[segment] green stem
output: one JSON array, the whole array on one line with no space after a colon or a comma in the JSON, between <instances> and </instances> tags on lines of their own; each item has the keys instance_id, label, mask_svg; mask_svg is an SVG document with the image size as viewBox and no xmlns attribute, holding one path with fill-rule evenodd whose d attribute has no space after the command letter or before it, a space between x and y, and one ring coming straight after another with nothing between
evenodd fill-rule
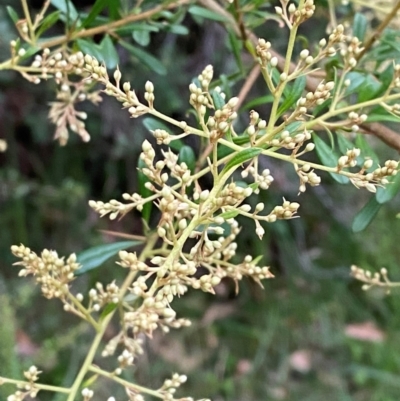
<instances>
[{"instance_id":1,"label":"green stem","mask_svg":"<svg viewBox=\"0 0 400 401\"><path fill-rule=\"evenodd\" d=\"M44 384L36 383L34 385L35 388L46 391L62 393L69 393L71 389L62 387L48 385ZM25 388L26 386L31 385L31 383L26 381L16 380L3 377L0 377L0 383L5 384L3 383L13 384L21 388Z\"/></svg>"},{"instance_id":2,"label":"green stem","mask_svg":"<svg viewBox=\"0 0 400 401\"><path fill-rule=\"evenodd\" d=\"M91 365L88 370L92 372L107 378L114 381L114 382L118 383L127 388L134 389L139 393L143 393L148 394L154 397L163 399L164 395L159 392L160 391L150 389L130 382L120 378L113 373L108 372L97 367L98 366Z\"/></svg>"}]
</instances>

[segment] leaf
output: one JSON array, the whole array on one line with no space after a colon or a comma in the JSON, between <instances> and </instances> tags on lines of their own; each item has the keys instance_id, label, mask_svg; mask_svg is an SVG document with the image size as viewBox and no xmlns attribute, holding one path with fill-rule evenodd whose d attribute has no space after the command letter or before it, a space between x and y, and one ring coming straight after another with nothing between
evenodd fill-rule
<instances>
[{"instance_id":1,"label":"leaf","mask_svg":"<svg viewBox=\"0 0 400 401\"><path fill-rule=\"evenodd\" d=\"M229 43L235 59L236 63L241 72L242 70L243 73L244 69L241 55L242 45L242 41L238 40L237 36L232 30L228 29L228 33Z\"/></svg>"},{"instance_id":2,"label":"leaf","mask_svg":"<svg viewBox=\"0 0 400 401\"><path fill-rule=\"evenodd\" d=\"M264 105L268 103L272 103L274 99L273 95L269 94L269 95L262 96L252 100L242 106L241 110L247 110L259 105Z\"/></svg>"},{"instance_id":3,"label":"leaf","mask_svg":"<svg viewBox=\"0 0 400 401\"><path fill-rule=\"evenodd\" d=\"M381 106L377 106L377 107L370 111L368 114L367 122L396 122L396 123L400 122L400 116L395 115L397 114L392 113L385 109Z\"/></svg>"},{"instance_id":4,"label":"leaf","mask_svg":"<svg viewBox=\"0 0 400 401\"><path fill-rule=\"evenodd\" d=\"M368 24L368 21L364 14L358 13L356 13L354 17L353 28L353 36L357 37L362 43L364 40Z\"/></svg>"},{"instance_id":5,"label":"leaf","mask_svg":"<svg viewBox=\"0 0 400 401\"><path fill-rule=\"evenodd\" d=\"M37 29L36 36L40 38L42 34L50 28L59 20L61 12L60 11L56 11L52 13L51 13L44 18L40 25L38 31Z\"/></svg>"},{"instance_id":6,"label":"leaf","mask_svg":"<svg viewBox=\"0 0 400 401\"><path fill-rule=\"evenodd\" d=\"M123 41L120 41L121 45L127 49L131 54L150 69L160 75L165 75L167 72L166 68L159 60L149 53L135 46L129 44Z\"/></svg>"},{"instance_id":7,"label":"leaf","mask_svg":"<svg viewBox=\"0 0 400 401\"><path fill-rule=\"evenodd\" d=\"M165 27L168 32L178 35L187 35L189 34L189 30L186 26L178 24L174 24L172 25L168 25Z\"/></svg>"},{"instance_id":8,"label":"leaf","mask_svg":"<svg viewBox=\"0 0 400 401\"><path fill-rule=\"evenodd\" d=\"M146 187L146 184L149 180L147 176L143 173L141 169L145 167L146 167L146 165L144 161L140 158L139 157L138 164L138 176L139 194L144 198L146 198L152 195L153 193L151 190ZM150 219L151 213L152 208L153 206L152 202L146 202L143 206L143 208L141 212L142 214L143 219L148 223Z\"/></svg>"},{"instance_id":9,"label":"leaf","mask_svg":"<svg viewBox=\"0 0 400 401\"><path fill-rule=\"evenodd\" d=\"M88 54L91 56L95 57L97 60L102 61L102 56L101 52L100 47L91 41L90 41L86 39L77 39L76 42L79 48L84 54Z\"/></svg>"},{"instance_id":10,"label":"leaf","mask_svg":"<svg viewBox=\"0 0 400 401\"><path fill-rule=\"evenodd\" d=\"M237 210L233 210L225 212L219 215L218 216L218 217L222 217L226 220L233 218L234 218L239 214L239 210L235 209Z\"/></svg>"},{"instance_id":11,"label":"leaf","mask_svg":"<svg viewBox=\"0 0 400 401\"><path fill-rule=\"evenodd\" d=\"M119 303L108 303L103 310L100 316L100 319L104 319L105 317L111 313L117 308L118 304Z\"/></svg>"},{"instance_id":12,"label":"leaf","mask_svg":"<svg viewBox=\"0 0 400 401\"><path fill-rule=\"evenodd\" d=\"M67 20L70 21L75 22L79 22L79 15L76 9L71 0L51 0L51 4L60 11L67 16Z\"/></svg>"},{"instance_id":13,"label":"leaf","mask_svg":"<svg viewBox=\"0 0 400 401\"><path fill-rule=\"evenodd\" d=\"M350 71L352 72L347 73L345 77L345 79L349 79L350 81L350 85L346 88L345 93L346 96L352 94L362 86L366 78L364 74L354 71Z\"/></svg>"},{"instance_id":14,"label":"leaf","mask_svg":"<svg viewBox=\"0 0 400 401\"><path fill-rule=\"evenodd\" d=\"M102 60L105 64L107 68L112 69L113 69L118 65L119 61L119 57L115 47L109 35L105 35L103 39L100 44L100 51L102 56Z\"/></svg>"},{"instance_id":15,"label":"leaf","mask_svg":"<svg viewBox=\"0 0 400 401\"><path fill-rule=\"evenodd\" d=\"M19 18L17 13L12 6L7 6L7 11L11 19L14 23L15 25L18 22Z\"/></svg>"},{"instance_id":16,"label":"leaf","mask_svg":"<svg viewBox=\"0 0 400 401\"><path fill-rule=\"evenodd\" d=\"M221 176L225 174L234 167L243 163L259 155L263 150L262 148L252 147L243 150L237 153L224 167L221 173Z\"/></svg>"},{"instance_id":17,"label":"leaf","mask_svg":"<svg viewBox=\"0 0 400 401\"><path fill-rule=\"evenodd\" d=\"M366 139L364 134L357 134L355 142L356 146L360 149L363 156L372 159L374 163L373 164L371 168L371 170L373 170L377 168L379 164L379 158L371 147Z\"/></svg>"},{"instance_id":18,"label":"leaf","mask_svg":"<svg viewBox=\"0 0 400 401\"><path fill-rule=\"evenodd\" d=\"M91 25L91 24L106 6L110 3L111 3L116 0L96 0L96 1L91 8L89 15L86 17L82 24L82 27L86 28L87 27Z\"/></svg>"},{"instance_id":19,"label":"leaf","mask_svg":"<svg viewBox=\"0 0 400 401\"><path fill-rule=\"evenodd\" d=\"M397 176L393 176L389 178L389 182L384 188L380 187L379 186L375 195L377 202L381 204L385 203L391 200L392 199L399 193L400 189L400 173L399 173L395 175Z\"/></svg>"},{"instance_id":20,"label":"leaf","mask_svg":"<svg viewBox=\"0 0 400 401\"><path fill-rule=\"evenodd\" d=\"M371 222L375 216L378 212L382 205L378 203L375 197L372 197L369 201L356 215L353 221L352 226L352 232L359 232L365 229Z\"/></svg>"},{"instance_id":21,"label":"leaf","mask_svg":"<svg viewBox=\"0 0 400 401\"><path fill-rule=\"evenodd\" d=\"M148 45L150 42L150 36L149 31L143 30L136 30L132 32L132 36L135 41L140 45L144 47Z\"/></svg>"},{"instance_id":22,"label":"leaf","mask_svg":"<svg viewBox=\"0 0 400 401\"><path fill-rule=\"evenodd\" d=\"M281 115L292 106L293 106L301 96L305 88L306 82L306 78L305 76L301 76L296 79L292 85L290 90L282 103L279 107L277 112L279 116Z\"/></svg>"},{"instance_id":23,"label":"leaf","mask_svg":"<svg viewBox=\"0 0 400 401\"><path fill-rule=\"evenodd\" d=\"M180 163L184 162L192 173L194 173L196 162L196 157L192 147L185 145L180 149L178 161Z\"/></svg>"},{"instance_id":24,"label":"leaf","mask_svg":"<svg viewBox=\"0 0 400 401\"><path fill-rule=\"evenodd\" d=\"M325 166L332 167L336 167L338 160L339 156L317 135L313 133L313 139L316 147L316 151L321 161ZM334 179L341 184L345 184L349 183L349 179L342 175L334 173L329 173L332 177Z\"/></svg>"},{"instance_id":25,"label":"leaf","mask_svg":"<svg viewBox=\"0 0 400 401\"><path fill-rule=\"evenodd\" d=\"M217 21L224 22L229 22L228 18L220 14L205 8L198 6L194 5L194 6L189 7L188 12L194 16L200 17Z\"/></svg>"},{"instance_id":26,"label":"leaf","mask_svg":"<svg viewBox=\"0 0 400 401\"><path fill-rule=\"evenodd\" d=\"M101 245L90 248L81 252L77 256L77 261L82 267L75 271L75 275L80 275L97 268L110 258L115 255L120 251L124 249L138 245L142 243L141 241L122 241L113 243Z\"/></svg>"},{"instance_id":27,"label":"leaf","mask_svg":"<svg viewBox=\"0 0 400 401\"><path fill-rule=\"evenodd\" d=\"M212 90L211 94L213 101L215 109L218 110L222 109L225 104L225 100L222 98L221 94L214 89L215 90Z\"/></svg>"},{"instance_id":28,"label":"leaf","mask_svg":"<svg viewBox=\"0 0 400 401\"><path fill-rule=\"evenodd\" d=\"M380 90L381 86L381 84L375 76L371 74L367 74L363 83L360 87L358 91L358 102L360 103L365 102L371 99L375 98L375 94Z\"/></svg>"}]
</instances>

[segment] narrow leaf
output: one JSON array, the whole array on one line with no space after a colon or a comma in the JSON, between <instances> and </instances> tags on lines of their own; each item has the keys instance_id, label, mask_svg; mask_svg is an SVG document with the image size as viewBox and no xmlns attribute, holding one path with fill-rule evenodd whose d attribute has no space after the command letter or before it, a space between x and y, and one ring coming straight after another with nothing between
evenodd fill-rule
<instances>
[{"instance_id":1,"label":"narrow leaf","mask_svg":"<svg viewBox=\"0 0 400 401\"><path fill-rule=\"evenodd\" d=\"M316 148L316 152L320 159L323 164L329 167L333 167L337 166L339 156L316 134L313 134L313 138ZM334 173L330 173L333 179L342 184L346 184L349 183L349 179L342 175Z\"/></svg>"},{"instance_id":2,"label":"narrow leaf","mask_svg":"<svg viewBox=\"0 0 400 401\"><path fill-rule=\"evenodd\" d=\"M106 305L102 312L100 316L100 319L104 319L105 317L111 313L117 308L118 304L119 303L110 303Z\"/></svg>"},{"instance_id":3,"label":"narrow leaf","mask_svg":"<svg viewBox=\"0 0 400 401\"><path fill-rule=\"evenodd\" d=\"M239 211L237 210L233 210L222 213L217 217L222 217L226 220L233 218L235 218L239 213Z\"/></svg>"},{"instance_id":4,"label":"narrow leaf","mask_svg":"<svg viewBox=\"0 0 400 401\"><path fill-rule=\"evenodd\" d=\"M229 22L229 19L224 16L220 14L205 8L198 6L194 5L194 6L189 7L188 12L194 16L200 17L217 21L224 22Z\"/></svg>"},{"instance_id":5,"label":"narrow leaf","mask_svg":"<svg viewBox=\"0 0 400 401\"><path fill-rule=\"evenodd\" d=\"M263 150L262 148L253 147L242 150L238 153L226 164L221 173L221 176L225 174L234 167L243 163L259 155Z\"/></svg>"},{"instance_id":6,"label":"narrow leaf","mask_svg":"<svg viewBox=\"0 0 400 401\"><path fill-rule=\"evenodd\" d=\"M79 22L79 15L76 9L71 0L51 0L51 4L60 11L67 16L68 21L77 22Z\"/></svg>"},{"instance_id":7,"label":"narrow leaf","mask_svg":"<svg viewBox=\"0 0 400 401\"><path fill-rule=\"evenodd\" d=\"M13 7L9 6L7 6L7 11L11 19L14 23L14 24L18 22L19 18L17 13L16 12Z\"/></svg>"},{"instance_id":8,"label":"narrow leaf","mask_svg":"<svg viewBox=\"0 0 400 401\"><path fill-rule=\"evenodd\" d=\"M211 93L212 98L214 103L214 106L216 110L223 109L221 108L225 105L225 101L222 97L220 93L215 90L214 89Z\"/></svg>"},{"instance_id":9,"label":"narrow leaf","mask_svg":"<svg viewBox=\"0 0 400 401\"><path fill-rule=\"evenodd\" d=\"M356 215L353 221L352 226L352 232L359 232L365 229L371 222L374 218L378 212L382 205L378 203L375 197L372 197L369 201Z\"/></svg>"},{"instance_id":10,"label":"narrow leaf","mask_svg":"<svg viewBox=\"0 0 400 401\"><path fill-rule=\"evenodd\" d=\"M400 190L400 173L399 173L395 176L393 176L389 178L389 182L384 188L380 187L377 190L376 195L376 199L378 203L382 204L387 202L394 198L399 192Z\"/></svg>"},{"instance_id":11,"label":"narrow leaf","mask_svg":"<svg viewBox=\"0 0 400 401\"><path fill-rule=\"evenodd\" d=\"M353 36L357 37L362 43L364 40L368 24L368 21L364 14L358 13L356 13L354 17L353 28Z\"/></svg>"},{"instance_id":12,"label":"narrow leaf","mask_svg":"<svg viewBox=\"0 0 400 401\"><path fill-rule=\"evenodd\" d=\"M146 47L150 42L150 36L149 31L143 30L136 30L132 32L132 36L135 41L140 45L144 47Z\"/></svg>"},{"instance_id":13,"label":"narrow leaf","mask_svg":"<svg viewBox=\"0 0 400 401\"><path fill-rule=\"evenodd\" d=\"M110 258L115 255L121 250L138 245L142 243L141 241L121 241L115 243L96 246L81 252L77 256L77 261L82 267L76 271L75 270L75 275L80 275L97 268Z\"/></svg>"},{"instance_id":14,"label":"narrow leaf","mask_svg":"<svg viewBox=\"0 0 400 401\"><path fill-rule=\"evenodd\" d=\"M85 19L81 25L85 28L91 25L92 23L101 12L111 1L111 3L115 0L96 0L96 1L93 6L92 6L89 14Z\"/></svg>"},{"instance_id":15,"label":"narrow leaf","mask_svg":"<svg viewBox=\"0 0 400 401\"><path fill-rule=\"evenodd\" d=\"M290 108L300 98L305 88L306 82L306 78L305 76L301 76L296 79L293 84L288 94L285 98L283 102L280 106L278 110L278 115L280 115Z\"/></svg>"},{"instance_id":16,"label":"narrow leaf","mask_svg":"<svg viewBox=\"0 0 400 401\"><path fill-rule=\"evenodd\" d=\"M127 49L131 54L150 69L160 75L165 75L167 72L166 68L159 60L149 53L135 46L129 44L121 40L121 45Z\"/></svg>"},{"instance_id":17,"label":"narrow leaf","mask_svg":"<svg viewBox=\"0 0 400 401\"><path fill-rule=\"evenodd\" d=\"M42 34L50 28L59 20L61 12L59 11L55 11L45 17L40 25L39 29L37 30L36 35L37 37L41 37Z\"/></svg>"},{"instance_id":18,"label":"narrow leaf","mask_svg":"<svg viewBox=\"0 0 400 401\"><path fill-rule=\"evenodd\" d=\"M118 65L119 61L119 57L115 47L109 35L105 35L103 39L100 44L100 51L102 56L102 60L98 60L104 62L107 68L112 69L113 69Z\"/></svg>"},{"instance_id":19,"label":"narrow leaf","mask_svg":"<svg viewBox=\"0 0 400 401\"><path fill-rule=\"evenodd\" d=\"M194 172L196 163L196 157L192 147L185 145L180 149L178 161L180 163L184 162L192 173Z\"/></svg>"}]
</instances>

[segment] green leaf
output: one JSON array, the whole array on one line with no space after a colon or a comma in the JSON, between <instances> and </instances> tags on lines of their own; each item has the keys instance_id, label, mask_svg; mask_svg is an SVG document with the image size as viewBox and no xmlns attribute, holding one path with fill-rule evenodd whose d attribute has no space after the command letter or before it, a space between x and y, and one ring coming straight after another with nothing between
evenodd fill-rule
<instances>
[{"instance_id":1,"label":"green leaf","mask_svg":"<svg viewBox=\"0 0 400 401\"><path fill-rule=\"evenodd\" d=\"M93 42L86 39L77 39L76 42L79 48L84 54L88 54L91 56L95 57L97 60L102 61L102 56L100 47Z\"/></svg>"},{"instance_id":2,"label":"green leaf","mask_svg":"<svg viewBox=\"0 0 400 401\"><path fill-rule=\"evenodd\" d=\"M139 194L144 198L146 198L152 195L153 193L152 191L148 189L145 185L149 180L147 176L143 173L141 169L145 167L146 167L146 165L144 161L140 158L139 157L138 164L138 178ZM152 207L153 207L153 203L151 202L146 202L143 206L143 208L141 212L143 218L148 224L150 219Z\"/></svg>"},{"instance_id":3,"label":"green leaf","mask_svg":"<svg viewBox=\"0 0 400 401\"><path fill-rule=\"evenodd\" d=\"M400 190L400 173L399 173L394 176L392 176L388 178L389 182L384 188L380 187L378 187L376 194L376 199L378 203L382 204L387 202L394 198L399 192Z\"/></svg>"},{"instance_id":4,"label":"green leaf","mask_svg":"<svg viewBox=\"0 0 400 401\"><path fill-rule=\"evenodd\" d=\"M101 12L108 4L113 2L115 0L96 0L96 1L93 6L92 6L89 14L85 19L81 25L85 28L91 25L92 23Z\"/></svg>"},{"instance_id":5,"label":"green leaf","mask_svg":"<svg viewBox=\"0 0 400 401\"><path fill-rule=\"evenodd\" d=\"M394 122L399 123L400 121L400 117L393 113L392 113L385 109L381 106L378 106L371 110L368 114L367 122Z\"/></svg>"},{"instance_id":6,"label":"green leaf","mask_svg":"<svg viewBox=\"0 0 400 401\"><path fill-rule=\"evenodd\" d=\"M213 100L214 106L216 110L220 110L225 105L225 101L222 97L220 93L215 90L212 90L211 95Z\"/></svg>"},{"instance_id":7,"label":"green leaf","mask_svg":"<svg viewBox=\"0 0 400 401\"><path fill-rule=\"evenodd\" d=\"M256 106L263 105L270 103L272 103L274 99L274 96L270 94L268 95L262 96L254 99L250 101L242 106L241 110L246 110L251 109Z\"/></svg>"},{"instance_id":8,"label":"green leaf","mask_svg":"<svg viewBox=\"0 0 400 401\"><path fill-rule=\"evenodd\" d=\"M238 165L242 164L251 159L259 155L263 150L262 148L252 147L243 150L239 152L230 160L228 162L224 167L221 173L221 176L225 174L234 167Z\"/></svg>"},{"instance_id":9,"label":"green leaf","mask_svg":"<svg viewBox=\"0 0 400 401\"><path fill-rule=\"evenodd\" d=\"M11 19L14 23L15 25L18 22L19 18L17 13L12 6L7 6L7 11Z\"/></svg>"},{"instance_id":10,"label":"green leaf","mask_svg":"<svg viewBox=\"0 0 400 401\"><path fill-rule=\"evenodd\" d=\"M113 69L118 65L119 61L119 57L115 47L109 35L105 35L103 39L100 44L100 52L102 56L102 60L98 60L104 62L107 68L112 69Z\"/></svg>"},{"instance_id":11,"label":"green leaf","mask_svg":"<svg viewBox=\"0 0 400 401\"><path fill-rule=\"evenodd\" d=\"M60 11L56 11L52 13L51 13L44 18L40 25L38 31L37 29L36 35L37 37L41 37L41 35L51 27L59 20L61 12Z\"/></svg>"},{"instance_id":12,"label":"green leaf","mask_svg":"<svg viewBox=\"0 0 400 401\"><path fill-rule=\"evenodd\" d=\"M354 17L353 28L353 36L357 37L362 43L364 40L368 24L368 20L367 19L362 13L356 13Z\"/></svg>"},{"instance_id":13,"label":"green leaf","mask_svg":"<svg viewBox=\"0 0 400 401\"><path fill-rule=\"evenodd\" d=\"M117 308L118 304L119 303L108 303L103 310L100 316L100 319L104 319L105 317L111 313Z\"/></svg>"},{"instance_id":14,"label":"green leaf","mask_svg":"<svg viewBox=\"0 0 400 401\"><path fill-rule=\"evenodd\" d=\"M352 232L359 232L365 229L371 222L374 218L378 212L382 205L378 203L375 197L372 197L369 201L356 215L353 221L352 226Z\"/></svg>"},{"instance_id":15,"label":"green leaf","mask_svg":"<svg viewBox=\"0 0 400 401\"><path fill-rule=\"evenodd\" d=\"M174 24L172 25L168 25L165 27L168 32L178 35L187 35L189 34L189 30L186 26L178 24Z\"/></svg>"},{"instance_id":16,"label":"green leaf","mask_svg":"<svg viewBox=\"0 0 400 401\"><path fill-rule=\"evenodd\" d=\"M239 213L239 211L237 210L233 210L222 213L217 217L222 217L227 220L233 218L235 218Z\"/></svg>"},{"instance_id":17,"label":"green leaf","mask_svg":"<svg viewBox=\"0 0 400 401\"><path fill-rule=\"evenodd\" d=\"M237 36L232 30L228 29L228 31L229 43L233 54L237 65L239 69L243 72L244 70L241 54L242 46L242 41L238 40Z\"/></svg>"},{"instance_id":18,"label":"green leaf","mask_svg":"<svg viewBox=\"0 0 400 401\"><path fill-rule=\"evenodd\" d=\"M184 162L192 173L194 173L196 162L196 157L192 147L185 145L180 149L178 161L180 163Z\"/></svg>"},{"instance_id":19,"label":"green leaf","mask_svg":"<svg viewBox=\"0 0 400 401\"><path fill-rule=\"evenodd\" d=\"M67 16L67 21L72 22L79 22L79 15L76 9L71 0L51 0L51 4L60 11Z\"/></svg>"},{"instance_id":20,"label":"green leaf","mask_svg":"<svg viewBox=\"0 0 400 401\"><path fill-rule=\"evenodd\" d=\"M365 157L372 159L374 163L373 164L370 170L371 171L377 168L379 164L379 158L371 147L366 139L364 134L357 134L355 142L356 147L357 147L361 150L361 154Z\"/></svg>"},{"instance_id":21,"label":"green leaf","mask_svg":"<svg viewBox=\"0 0 400 401\"><path fill-rule=\"evenodd\" d=\"M316 151L321 161L324 165L329 167L333 167L337 166L337 162L339 157L317 134L313 134L313 139L316 147ZM345 184L349 183L349 179L345 176L339 174L333 173L329 173L332 177L334 179L341 184Z\"/></svg>"},{"instance_id":22,"label":"green leaf","mask_svg":"<svg viewBox=\"0 0 400 401\"><path fill-rule=\"evenodd\" d=\"M136 30L132 32L132 36L135 41L140 45L144 47L146 47L150 42L150 35L149 31L143 30Z\"/></svg>"},{"instance_id":23,"label":"green leaf","mask_svg":"<svg viewBox=\"0 0 400 401\"><path fill-rule=\"evenodd\" d=\"M375 76L371 74L367 74L363 83L360 87L358 91L358 102L362 103L374 98L375 98L375 94L380 90L381 86L381 84Z\"/></svg>"},{"instance_id":24,"label":"green leaf","mask_svg":"<svg viewBox=\"0 0 400 401\"><path fill-rule=\"evenodd\" d=\"M200 17L212 20L223 22L229 22L228 18L220 14L205 8L198 6L194 5L194 6L189 7L188 12L194 16Z\"/></svg>"},{"instance_id":25,"label":"green leaf","mask_svg":"<svg viewBox=\"0 0 400 401\"><path fill-rule=\"evenodd\" d=\"M129 44L121 40L121 45L127 49L131 54L150 69L160 75L165 75L167 72L166 68L159 60L149 53L135 46Z\"/></svg>"},{"instance_id":26,"label":"green leaf","mask_svg":"<svg viewBox=\"0 0 400 401\"><path fill-rule=\"evenodd\" d=\"M278 113L279 117L281 115L292 106L294 105L301 96L305 88L306 84L306 76L302 76L297 78L291 86L291 87L287 95L282 103L279 107L278 109ZM290 83L286 86L290 87Z\"/></svg>"},{"instance_id":27,"label":"green leaf","mask_svg":"<svg viewBox=\"0 0 400 401\"><path fill-rule=\"evenodd\" d=\"M77 261L82 267L75 271L75 275L80 275L97 268L110 258L115 255L120 251L124 249L138 245L142 243L141 241L121 241L115 243L96 246L81 252L77 256Z\"/></svg>"},{"instance_id":28,"label":"green leaf","mask_svg":"<svg viewBox=\"0 0 400 401\"><path fill-rule=\"evenodd\" d=\"M350 85L346 88L345 93L346 96L351 94L358 90L363 84L366 78L365 74L360 73L355 71L350 71L352 72L347 73L345 77L345 79L349 79L350 81Z\"/></svg>"}]
</instances>

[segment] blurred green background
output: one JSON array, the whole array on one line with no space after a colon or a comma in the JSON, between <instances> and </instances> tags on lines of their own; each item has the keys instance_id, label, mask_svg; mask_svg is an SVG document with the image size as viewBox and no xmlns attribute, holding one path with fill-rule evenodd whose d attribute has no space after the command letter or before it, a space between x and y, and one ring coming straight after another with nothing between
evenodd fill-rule
<instances>
[{"instance_id":1,"label":"blurred green background","mask_svg":"<svg viewBox=\"0 0 400 401\"><path fill-rule=\"evenodd\" d=\"M367 230L356 234L351 231L352 219L372 195L367 192L335 183L328 175L323 175L323 186L310 188L298 198L298 179L291 167L265 158L262 162L275 178L272 188L252 201L264 201L270 210L284 198L301 203L300 218L265 226L266 234L262 242L257 239L251 222L243 220L239 243L239 255L262 255L277 278L264 283L264 290L247 280L240 283L240 294L236 297L233 282L222 282L215 297L193 291L175 303L178 313L193 319L192 327L165 335L158 334L144 345L146 352L130 375L140 384L157 387L175 370L190 377L180 394L197 398L208 397L216 401L262 400L315 401L324 399L398 401L400 389L400 296L395 293L389 296L378 290L363 292L359 283L349 277L351 263L374 271L385 265L393 279L400 278L399 220L394 217L400 210L399 196L383 207ZM106 201L137 190L137 159L143 139L150 135L139 119L131 119L116 101L105 97L99 108L82 106L89 115L87 126L93 138L86 144L73 135L65 148L52 140L54 127L47 120L48 104L54 97L54 84L50 81L34 87L14 72L2 71L0 75L0 107L1 137L8 141L8 150L0 156L0 374L22 377L22 371L34 363L43 371L42 380L53 384L68 385L76 372L92 332L73 317L61 312L62 306L56 301L46 301L30 279L18 279L10 245L22 243L39 253L45 247L64 255L115 240L99 231L105 229L135 234L141 233L141 215L133 213L120 221L100 220L87 205L89 199ZM183 35L165 31L152 34L146 50L158 58L167 69L166 75L160 76L136 61L121 47L117 46L123 77L136 88L143 88L145 81L152 80L156 89L156 108L178 119L188 118L188 84L208 64L214 64L215 74L228 96L237 94L246 75L238 69L227 34L218 23L188 16L182 19ZM83 292L98 280L105 282L124 276L112 261L76 281L77 288ZM3 60L8 56L8 42L16 36L4 6L12 3L17 11L20 3L0 1L0 53ZM329 12L324 1L320 5L314 21L303 28L302 34L311 41L324 37ZM272 41L276 49L284 49L286 34L273 20L256 28L257 34ZM398 157L395 152L376 140L368 138L381 160ZM98 391L98 400L111 395L124 399L123 391L105 384ZM266 95L266 86L259 79L250 94L249 100ZM64 398L40 393L37 399L59 401ZM245 128L248 114L245 103L239 126ZM268 106L253 107L265 118L268 114ZM76 1L76 6L86 13L91 6ZM11 389L0 388L0 400ZM38 8L40 1L30 4ZM197 143L188 142L196 150ZM113 326L107 336L113 336Z\"/></svg>"}]
</instances>

